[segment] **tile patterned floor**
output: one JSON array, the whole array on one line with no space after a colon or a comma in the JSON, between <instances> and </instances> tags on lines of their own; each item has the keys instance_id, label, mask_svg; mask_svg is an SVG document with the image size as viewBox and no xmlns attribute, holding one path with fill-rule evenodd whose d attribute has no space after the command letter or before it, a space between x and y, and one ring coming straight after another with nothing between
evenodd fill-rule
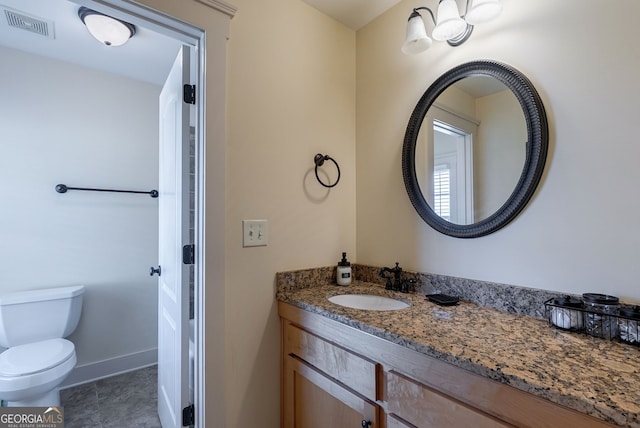
<instances>
[{"instance_id":1,"label":"tile patterned floor","mask_svg":"<svg viewBox=\"0 0 640 428\"><path fill-rule=\"evenodd\" d=\"M65 428L121 428L126 427L149 428L162 428L157 415L157 366L153 366L135 371L70 388L61 391L61 403L64 407L65 423Z\"/></svg>"}]
</instances>

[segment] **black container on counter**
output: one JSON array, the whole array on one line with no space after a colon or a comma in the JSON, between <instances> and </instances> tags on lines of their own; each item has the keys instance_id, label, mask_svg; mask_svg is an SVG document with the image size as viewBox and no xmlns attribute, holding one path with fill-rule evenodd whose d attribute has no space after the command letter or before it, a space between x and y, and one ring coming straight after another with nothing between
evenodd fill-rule
<instances>
[{"instance_id":1,"label":"black container on counter","mask_svg":"<svg viewBox=\"0 0 640 428\"><path fill-rule=\"evenodd\" d=\"M585 317L584 322L585 332L590 335L607 339L611 339L616 337L618 332L618 319L617 315L620 307L619 299L614 296L595 293L584 293L582 296L586 312L584 314Z\"/></svg>"}]
</instances>

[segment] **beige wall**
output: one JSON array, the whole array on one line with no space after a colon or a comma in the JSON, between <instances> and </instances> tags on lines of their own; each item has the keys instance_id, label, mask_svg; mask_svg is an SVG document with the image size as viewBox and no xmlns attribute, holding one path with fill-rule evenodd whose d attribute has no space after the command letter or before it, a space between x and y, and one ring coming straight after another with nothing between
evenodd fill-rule
<instances>
[{"instance_id":1,"label":"beige wall","mask_svg":"<svg viewBox=\"0 0 640 428\"><path fill-rule=\"evenodd\" d=\"M640 147L635 141L637 108L640 90L636 75L640 57L633 44L640 34L634 19L640 12L640 2L627 0L616 3L616 8L606 8L596 0L582 0L521 2L514 0L503 0L504 12L498 20L476 27L469 41L456 49L435 41L431 49L418 56L404 56L400 51L409 12L425 2L406 0L357 33L357 262L375 265L389 265L396 261L409 269L531 287L572 292L597 291L611 293L626 299L640 301L638 250L640 234L635 214L640 208L637 192L640 170L637 165ZM527 75L541 94L550 122L551 141L545 173L533 200L514 222L492 235L470 240L451 238L435 232L420 220L406 196L401 171L401 148L407 121L418 99L435 78L456 65L476 59L491 59L509 64Z\"/></svg>"},{"instance_id":2,"label":"beige wall","mask_svg":"<svg viewBox=\"0 0 640 428\"><path fill-rule=\"evenodd\" d=\"M228 72L227 234L226 243L227 271L227 323L228 427L279 426L279 324L275 299L274 274L278 271L337 264L343 250L355 259L355 33L298 0L236 0L238 12L231 23ZM342 174L339 184L330 190L324 188L315 180L313 158L316 153L328 154L340 164ZM242 219L264 219L269 220L269 245L265 247L242 248ZM324 165L328 172L333 175L332 165Z\"/></svg>"}]
</instances>

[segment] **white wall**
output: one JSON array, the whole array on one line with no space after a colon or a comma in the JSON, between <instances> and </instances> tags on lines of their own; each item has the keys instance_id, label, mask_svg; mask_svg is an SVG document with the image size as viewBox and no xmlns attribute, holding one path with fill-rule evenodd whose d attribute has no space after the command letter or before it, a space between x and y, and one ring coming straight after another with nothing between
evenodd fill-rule
<instances>
[{"instance_id":1,"label":"white wall","mask_svg":"<svg viewBox=\"0 0 640 428\"><path fill-rule=\"evenodd\" d=\"M81 284L87 285L79 328L69 338L75 343L80 366L157 348L157 278L149 278L148 267L157 263L157 200L145 195L114 194L74 191L59 195L53 190L56 184L63 183L69 186L143 190L156 189L158 184L158 87L151 85L0 47L1 64L0 71L0 127L2 134L0 145L0 182L2 186L0 217L0 292Z\"/></svg>"},{"instance_id":2,"label":"white wall","mask_svg":"<svg viewBox=\"0 0 640 428\"><path fill-rule=\"evenodd\" d=\"M422 1L404 0L357 34L357 262L383 266L397 261L406 269L575 293L594 291L610 293L627 300L640 301L638 250L640 231L636 219L640 201L636 196L640 175L640 147L635 140L640 87L637 77L640 53L634 44L640 34L634 18L640 14L640 1L622 0L613 9L596 0L532 1L503 0L504 12L498 20L476 27L468 43L454 49L441 42L419 56L404 56L400 51L408 15ZM401 147L408 118L421 95L439 75L459 64L476 59L498 60L517 68L531 80L543 98L550 124L550 148L544 176L534 197L524 211L507 227L489 236L467 240L453 238L437 233L420 220L406 196L401 171Z\"/></svg>"},{"instance_id":3,"label":"white wall","mask_svg":"<svg viewBox=\"0 0 640 428\"><path fill-rule=\"evenodd\" d=\"M477 219L484 219L488 217L501 207L508 199L517 184L522 172L526 156L527 128L523 112L515 96L508 89L476 99L477 117L480 122L478 137L474 142L474 198Z\"/></svg>"}]
</instances>

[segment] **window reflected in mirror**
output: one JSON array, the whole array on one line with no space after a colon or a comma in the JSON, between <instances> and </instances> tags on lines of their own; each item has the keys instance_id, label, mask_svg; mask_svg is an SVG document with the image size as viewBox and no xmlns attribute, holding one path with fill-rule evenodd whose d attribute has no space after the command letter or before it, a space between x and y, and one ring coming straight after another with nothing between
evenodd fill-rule
<instances>
[{"instance_id":1,"label":"window reflected in mirror","mask_svg":"<svg viewBox=\"0 0 640 428\"><path fill-rule=\"evenodd\" d=\"M516 187L525 162L527 133L525 118L516 96L506 86L491 76L471 76L457 82L446 89L434 102L421 125L416 148L416 166L421 191L436 214L445 220L455 224L466 225L475 223L489 217L506 202Z\"/></svg>"}]
</instances>

